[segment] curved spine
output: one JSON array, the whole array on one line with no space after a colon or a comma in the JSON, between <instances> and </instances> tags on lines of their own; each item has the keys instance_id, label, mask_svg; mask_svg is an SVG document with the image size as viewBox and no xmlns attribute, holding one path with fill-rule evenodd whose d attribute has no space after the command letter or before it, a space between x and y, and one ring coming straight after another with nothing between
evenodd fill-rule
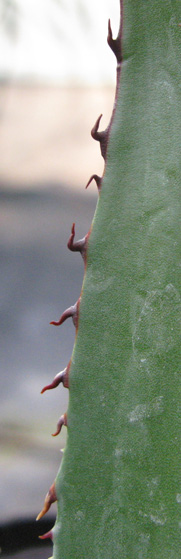
<instances>
[{"instance_id":1,"label":"curved spine","mask_svg":"<svg viewBox=\"0 0 181 559\"><path fill-rule=\"evenodd\" d=\"M57 428L55 432L55 433L52 434L53 437L57 436L61 431L62 427L63 426L67 426L67 415L65 412L59 419L57 424Z\"/></svg>"},{"instance_id":2,"label":"curved spine","mask_svg":"<svg viewBox=\"0 0 181 559\"><path fill-rule=\"evenodd\" d=\"M58 321L52 321L51 320L50 325L59 326L69 318L71 317L73 322L74 326L77 327L78 315L78 309L80 301L80 297L77 302L72 306L66 309L63 313Z\"/></svg>"},{"instance_id":3,"label":"curved spine","mask_svg":"<svg viewBox=\"0 0 181 559\"><path fill-rule=\"evenodd\" d=\"M70 250L73 252L80 252L80 253L82 257L84 261L85 259L85 255L87 242L88 234L82 239L79 240L75 242L74 240L75 236L75 223L72 224L71 234L68 240L67 246L69 250Z\"/></svg>"},{"instance_id":4,"label":"curved spine","mask_svg":"<svg viewBox=\"0 0 181 559\"><path fill-rule=\"evenodd\" d=\"M44 534L39 536L39 539L43 540L47 539L51 539L53 542L53 530L52 530L48 531L48 532Z\"/></svg>"},{"instance_id":5,"label":"curved spine","mask_svg":"<svg viewBox=\"0 0 181 559\"><path fill-rule=\"evenodd\" d=\"M91 176L88 182L87 183L85 188L87 189L90 184L93 181L91 180L95 180L98 190L100 193L102 178L96 174L95 174L91 175Z\"/></svg>"},{"instance_id":6,"label":"curved spine","mask_svg":"<svg viewBox=\"0 0 181 559\"><path fill-rule=\"evenodd\" d=\"M101 118L102 118L102 114L101 114L96 121L91 131L91 135L93 139L100 142L100 146L101 154L105 161L106 157L108 140L108 134L109 128L108 128L105 130L100 132L99 130L99 126Z\"/></svg>"},{"instance_id":7,"label":"curved spine","mask_svg":"<svg viewBox=\"0 0 181 559\"><path fill-rule=\"evenodd\" d=\"M43 394L45 391L50 390L56 388L61 382L65 388L69 388L69 383L68 378L70 366L70 362L67 367L62 371L59 372L54 378L51 384L47 385L41 390L41 394Z\"/></svg>"},{"instance_id":8,"label":"curved spine","mask_svg":"<svg viewBox=\"0 0 181 559\"><path fill-rule=\"evenodd\" d=\"M57 498L55 486L55 482L54 482L47 493L44 501L44 505L42 510L41 511L38 515L36 519L37 521L41 519L48 511L53 503L57 501Z\"/></svg>"}]
</instances>

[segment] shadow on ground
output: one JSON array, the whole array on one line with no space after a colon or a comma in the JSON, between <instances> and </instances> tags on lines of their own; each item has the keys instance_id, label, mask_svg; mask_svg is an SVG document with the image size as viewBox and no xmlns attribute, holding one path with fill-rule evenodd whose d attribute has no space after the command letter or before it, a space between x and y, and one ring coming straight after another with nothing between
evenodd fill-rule
<instances>
[{"instance_id":1,"label":"shadow on ground","mask_svg":"<svg viewBox=\"0 0 181 559\"><path fill-rule=\"evenodd\" d=\"M48 541L41 541L38 537L51 529L52 525L52 521L42 520L41 525L30 519L26 521L22 520L8 523L0 526L0 537L2 554L0 558L13 559L11 558L22 559L47 559L52 553L52 544Z\"/></svg>"}]
</instances>

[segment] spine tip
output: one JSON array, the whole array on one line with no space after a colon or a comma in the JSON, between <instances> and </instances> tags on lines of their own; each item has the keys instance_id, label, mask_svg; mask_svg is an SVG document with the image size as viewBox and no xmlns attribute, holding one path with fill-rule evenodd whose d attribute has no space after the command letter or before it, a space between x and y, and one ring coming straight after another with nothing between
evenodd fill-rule
<instances>
[{"instance_id":1,"label":"spine tip","mask_svg":"<svg viewBox=\"0 0 181 559\"><path fill-rule=\"evenodd\" d=\"M91 180L95 180L98 190L99 192L101 188L101 184L102 178L97 175L98 174L95 174L91 175L91 176L88 182L89 183L87 183L85 188L87 189L90 184L93 181Z\"/></svg>"},{"instance_id":2,"label":"spine tip","mask_svg":"<svg viewBox=\"0 0 181 559\"><path fill-rule=\"evenodd\" d=\"M39 514L37 515L36 520L37 521L38 521L47 513L51 506L51 504L57 501L57 499L55 487L55 482L54 482L47 493L45 498L43 507Z\"/></svg>"},{"instance_id":3,"label":"spine tip","mask_svg":"<svg viewBox=\"0 0 181 559\"><path fill-rule=\"evenodd\" d=\"M118 65L119 64L122 62L122 58L121 39L121 18L120 21L120 25L118 34L116 39L113 39L112 29L111 26L111 22L109 18L108 23L108 29L107 42L109 46L115 55L117 60Z\"/></svg>"},{"instance_id":4,"label":"spine tip","mask_svg":"<svg viewBox=\"0 0 181 559\"><path fill-rule=\"evenodd\" d=\"M100 144L101 154L105 161L106 157L107 149L108 138L109 126L106 130L99 132L98 130L101 118L102 118L102 114L101 114L96 121L96 122L91 131L91 135L93 139L100 142Z\"/></svg>"},{"instance_id":5,"label":"spine tip","mask_svg":"<svg viewBox=\"0 0 181 559\"><path fill-rule=\"evenodd\" d=\"M67 387L67 383L68 379L67 378L68 374L68 370L69 366L67 366L64 370L59 372L54 378L52 382L44 387L43 388L41 391L41 393L42 395L45 391L50 390L55 388L61 383L65 386Z\"/></svg>"},{"instance_id":6,"label":"spine tip","mask_svg":"<svg viewBox=\"0 0 181 559\"><path fill-rule=\"evenodd\" d=\"M53 531L51 530L46 533L40 536L39 535L39 539L44 540L44 539L48 539L50 538L53 542Z\"/></svg>"},{"instance_id":7,"label":"spine tip","mask_svg":"<svg viewBox=\"0 0 181 559\"><path fill-rule=\"evenodd\" d=\"M67 426L67 415L66 413L64 414L60 417L58 421L57 426L56 432L51 435L54 437L56 436L61 432L62 426Z\"/></svg>"},{"instance_id":8,"label":"spine tip","mask_svg":"<svg viewBox=\"0 0 181 559\"><path fill-rule=\"evenodd\" d=\"M68 249L74 252L80 252L83 258L84 259L86 248L86 240L87 236L86 236L82 239L75 242L74 243L75 231L75 223L73 223L70 236L68 240L67 245Z\"/></svg>"},{"instance_id":9,"label":"spine tip","mask_svg":"<svg viewBox=\"0 0 181 559\"><path fill-rule=\"evenodd\" d=\"M58 321L51 321L50 324L56 326L60 326L67 318L71 317L75 326L77 326L77 313L78 303L77 301L74 305L65 310Z\"/></svg>"}]
</instances>

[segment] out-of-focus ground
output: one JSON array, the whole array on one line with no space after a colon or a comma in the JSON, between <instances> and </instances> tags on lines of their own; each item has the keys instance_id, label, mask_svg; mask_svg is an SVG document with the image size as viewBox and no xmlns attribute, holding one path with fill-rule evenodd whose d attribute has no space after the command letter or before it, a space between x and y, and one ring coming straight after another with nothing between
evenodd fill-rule
<instances>
[{"instance_id":1,"label":"out-of-focus ground","mask_svg":"<svg viewBox=\"0 0 181 559\"><path fill-rule=\"evenodd\" d=\"M100 88L69 88L26 86L18 86L11 84L11 86L1 86L0 95L0 172L1 188L4 182L7 189L9 185L13 190L38 188L47 189L52 182L60 191L60 184L65 184L69 189L80 190L83 195L83 189L92 173L102 174L103 164L97 142L93 141L90 134L92 128L99 115L103 114L100 125L100 130L107 126L114 100L114 87Z\"/></svg>"},{"instance_id":2,"label":"out-of-focus ground","mask_svg":"<svg viewBox=\"0 0 181 559\"><path fill-rule=\"evenodd\" d=\"M0 409L1 430L0 499L0 513L1 521L37 515L42 506L45 495L57 473L61 456L60 450L65 445L66 429L55 439L51 437L59 417L68 407L68 391L60 385L56 390L40 395L41 388L51 381L56 374L66 366L71 356L75 333L71 318L58 329L48 324L53 319L58 319L65 308L73 304L79 296L83 277L83 262L80 255L67 250L66 246L72 223L76 222L76 239L83 237L89 229L97 200L97 188L93 183L86 192L84 188L92 173L102 174L103 164L98 143L91 139L90 130L100 113L104 114L102 128L108 124L114 97L113 88L67 89L48 87L18 87L12 85L1 87L0 98L0 252L1 268L0 313L1 346ZM50 514L55 514L56 505Z\"/></svg>"}]
</instances>

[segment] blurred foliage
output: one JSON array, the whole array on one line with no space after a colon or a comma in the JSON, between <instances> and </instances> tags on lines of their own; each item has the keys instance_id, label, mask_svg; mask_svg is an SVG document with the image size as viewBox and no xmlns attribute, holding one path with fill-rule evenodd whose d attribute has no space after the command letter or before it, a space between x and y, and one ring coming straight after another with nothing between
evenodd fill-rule
<instances>
[{"instance_id":1,"label":"blurred foliage","mask_svg":"<svg viewBox=\"0 0 181 559\"><path fill-rule=\"evenodd\" d=\"M78 16L81 21L82 21L83 25L87 27L90 26L90 14L88 8L88 2L87 2L84 0L74 0L73 5L73 10ZM64 11L66 11L70 10L70 5L71 5L70 1L68 4L67 0L53 0L54 2L55 3L59 5Z\"/></svg>"},{"instance_id":2,"label":"blurred foliage","mask_svg":"<svg viewBox=\"0 0 181 559\"><path fill-rule=\"evenodd\" d=\"M90 27L90 14L89 14L85 5L85 2L81 0L77 0L77 11L81 19L83 24L87 26L85 27Z\"/></svg>"},{"instance_id":3,"label":"blurred foliage","mask_svg":"<svg viewBox=\"0 0 181 559\"><path fill-rule=\"evenodd\" d=\"M0 22L1 28L5 30L5 31L12 40L15 40L17 36L18 30L18 26L19 8L17 3L16 0L0 0Z\"/></svg>"},{"instance_id":4,"label":"blurred foliage","mask_svg":"<svg viewBox=\"0 0 181 559\"><path fill-rule=\"evenodd\" d=\"M14 40L17 38L18 30L18 21L20 13L20 9L19 5L18 0L0 0L0 26L6 33L10 39ZM79 19L82 23L84 27L89 28L90 26L90 14L87 8L87 6L84 0L76 0L73 3L73 10L77 15ZM66 0L51 0L55 3L65 12L69 12L71 7L71 3Z\"/></svg>"}]
</instances>

